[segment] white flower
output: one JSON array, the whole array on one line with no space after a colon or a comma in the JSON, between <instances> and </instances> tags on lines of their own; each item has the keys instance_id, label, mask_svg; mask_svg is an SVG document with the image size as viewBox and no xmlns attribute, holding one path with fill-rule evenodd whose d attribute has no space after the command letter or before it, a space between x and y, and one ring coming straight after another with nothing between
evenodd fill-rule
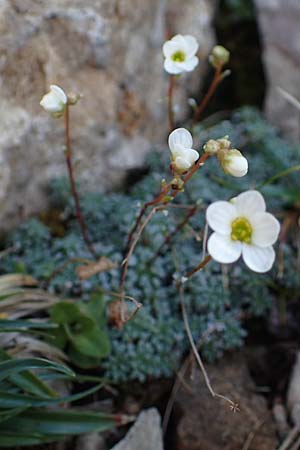
<instances>
[{"instance_id":1,"label":"white flower","mask_svg":"<svg viewBox=\"0 0 300 450\"><path fill-rule=\"evenodd\" d=\"M196 55L199 46L196 39L192 36L188 35L182 35L178 34L171 39L165 42L163 46L163 54L165 58L164 67L166 71L170 74L180 74L180 73L193 71L197 65L199 61Z\"/></svg>"},{"instance_id":2,"label":"white flower","mask_svg":"<svg viewBox=\"0 0 300 450\"><path fill-rule=\"evenodd\" d=\"M178 173L182 173L186 171L196 162L199 157L199 154L196 150L192 149L193 141L192 135L189 131L184 128L178 128L173 131L169 136L168 142L169 146L172 156L173 167Z\"/></svg>"},{"instance_id":3,"label":"white flower","mask_svg":"<svg viewBox=\"0 0 300 450\"><path fill-rule=\"evenodd\" d=\"M251 190L238 195L233 202L221 201L214 202L208 207L206 215L208 224L215 231L210 237L208 243L208 251L212 258L221 263L231 263L237 260L242 255L244 261L251 270L261 273L266 272L271 269L275 259L275 253L272 246L276 241L278 237L280 229L280 225L276 218L271 214L266 212L266 206L263 196L257 191Z\"/></svg>"},{"instance_id":4,"label":"white flower","mask_svg":"<svg viewBox=\"0 0 300 450\"><path fill-rule=\"evenodd\" d=\"M68 99L65 93L59 86L55 85L50 85L50 91L46 94L45 94L39 104L48 112L55 117L60 117L64 113Z\"/></svg>"},{"instance_id":5,"label":"white flower","mask_svg":"<svg viewBox=\"0 0 300 450\"><path fill-rule=\"evenodd\" d=\"M221 160L221 164L225 172L235 177L242 177L246 175L248 171L248 162L247 160L238 149L231 149L226 152L224 156Z\"/></svg>"}]
</instances>

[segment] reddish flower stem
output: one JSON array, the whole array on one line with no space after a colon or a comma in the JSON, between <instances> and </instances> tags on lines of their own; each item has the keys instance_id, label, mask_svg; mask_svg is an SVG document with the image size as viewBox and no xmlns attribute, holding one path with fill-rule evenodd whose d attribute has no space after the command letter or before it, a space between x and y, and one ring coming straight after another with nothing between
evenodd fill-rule
<instances>
[{"instance_id":1,"label":"reddish flower stem","mask_svg":"<svg viewBox=\"0 0 300 450\"><path fill-rule=\"evenodd\" d=\"M124 252L124 256L126 255L130 246L133 236L140 224L142 219L148 208L162 202L164 198L168 193L171 188L171 184L169 183L163 187L158 195L151 201L145 203L140 212L133 226L128 235L126 245Z\"/></svg>"},{"instance_id":2,"label":"reddish flower stem","mask_svg":"<svg viewBox=\"0 0 300 450\"><path fill-rule=\"evenodd\" d=\"M212 257L209 255L207 255L197 266L188 272L187 273L185 276L187 279L194 275L197 272L201 270L211 261Z\"/></svg>"},{"instance_id":3,"label":"reddish flower stem","mask_svg":"<svg viewBox=\"0 0 300 450\"><path fill-rule=\"evenodd\" d=\"M173 131L175 127L175 123L173 105L174 85L175 77L172 75L169 76L168 96L168 111L169 125L170 131Z\"/></svg>"},{"instance_id":4,"label":"reddish flower stem","mask_svg":"<svg viewBox=\"0 0 300 450\"><path fill-rule=\"evenodd\" d=\"M88 235L87 229L81 210L78 192L77 192L74 175L72 163L71 139L70 136L70 119L69 106L67 103L65 113L65 145L66 147L65 154L71 191L74 201L75 206L76 216L81 232L84 241L87 247L93 258L97 259L97 256L94 250Z\"/></svg>"},{"instance_id":5,"label":"reddish flower stem","mask_svg":"<svg viewBox=\"0 0 300 450\"><path fill-rule=\"evenodd\" d=\"M193 217L197 210L197 205L191 207L190 211L186 215L183 220L179 223L175 229L167 235L153 257L149 260L148 264L150 265L156 258L162 254L162 251L165 245L169 244L170 242L178 232L182 229L183 229L190 219L192 217Z\"/></svg>"},{"instance_id":6,"label":"reddish flower stem","mask_svg":"<svg viewBox=\"0 0 300 450\"><path fill-rule=\"evenodd\" d=\"M209 88L206 94L196 109L193 116L192 125L192 129L196 123L204 110L208 104L211 98L215 92L219 84L222 80L222 65L221 65L216 68L214 76Z\"/></svg>"}]
</instances>

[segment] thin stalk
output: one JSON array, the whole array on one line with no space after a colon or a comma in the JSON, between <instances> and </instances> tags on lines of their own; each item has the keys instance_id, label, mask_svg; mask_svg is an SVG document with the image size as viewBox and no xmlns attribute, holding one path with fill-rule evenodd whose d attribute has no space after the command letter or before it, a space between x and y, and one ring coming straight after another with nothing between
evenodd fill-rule
<instances>
[{"instance_id":1,"label":"thin stalk","mask_svg":"<svg viewBox=\"0 0 300 450\"><path fill-rule=\"evenodd\" d=\"M211 261L212 257L209 255L207 255L196 267L188 272L187 273L184 278L188 278L187 279L194 275L195 273L201 270Z\"/></svg>"},{"instance_id":2,"label":"thin stalk","mask_svg":"<svg viewBox=\"0 0 300 450\"><path fill-rule=\"evenodd\" d=\"M193 338L189 323L185 306L183 285L181 284L179 287L182 314L185 328L191 347L193 353L195 357L199 367L202 373L207 387L212 397L217 398L224 400L230 404L230 407L234 412L238 410L238 405L232 401L232 400L225 396L216 392L213 388L210 381L209 376L206 370Z\"/></svg>"},{"instance_id":3,"label":"thin stalk","mask_svg":"<svg viewBox=\"0 0 300 450\"><path fill-rule=\"evenodd\" d=\"M169 192L171 188L171 182L163 187L157 197L153 198L155 199L146 203L145 203L140 212L133 226L128 235L125 249L124 254L126 254L132 240L133 236L140 224L144 215L149 207L156 205L160 203L164 203L163 201ZM204 153L197 161L183 179L183 183L186 184L197 170L203 165L210 155L208 153ZM174 190L171 194L172 199L174 199L180 190Z\"/></svg>"},{"instance_id":4,"label":"thin stalk","mask_svg":"<svg viewBox=\"0 0 300 450\"><path fill-rule=\"evenodd\" d=\"M175 127L175 123L173 105L174 87L174 83L175 79L173 75L170 75L169 77L168 96L168 113L169 125L170 131L173 131Z\"/></svg>"},{"instance_id":5,"label":"thin stalk","mask_svg":"<svg viewBox=\"0 0 300 450\"><path fill-rule=\"evenodd\" d=\"M145 203L140 212L135 222L128 235L125 249L124 254L126 255L130 246L133 236L140 224L144 215L149 207L157 204L161 202L163 199L168 193L171 188L171 184L168 184L163 187L158 195L151 201Z\"/></svg>"},{"instance_id":6,"label":"thin stalk","mask_svg":"<svg viewBox=\"0 0 300 450\"><path fill-rule=\"evenodd\" d=\"M127 272L129 261L132 255L136 245L144 229L147 225L153 216L156 212L158 208L154 207L149 214L145 220L142 224L134 240L133 240L128 252L122 264L122 271L120 287L120 293L122 294L124 290L125 283Z\"/></svg>"},{"instance_id":7,"label":"thin stalk","mask_svg":"<svg viewBox=\"0 0 300 450\"><path fill-rule=\"evenodd\" d=\"M178 224L174 230L167 235L154 255L149 261L148 264L151 264L156 258L162 254L162 251L164 247L165 246L170 243L170 242L175 236L178 233L183 229L190 219L190 218L194 216L197 210L198 206L199 205L194 205L186 215L182 221Z\"/></svg>"},{"instance_id":8,"label":"thin stalk","mask_svg":"<svg viewBox=\"0 0 300 450\"><path fill-rule=\"evenodd\" d=\"M204 153L196 162L192 167L191 170L187 173L183 179L184 184L186 184L194 174L199 168L200 167L204 165L205 161L209 158L210 154L208 153ZM172 196L174 197L177 195L178 191L176 191L175 195Z\"/></svg>"},{"instance_id":9,"label":"thin stalk","mask_svg":"<svg viewBox=\"0 0 300 450\"><path fill-rule=\"evenodd\" d=\"M262 183L257 186L257 189L260 189L265 186L273 183L279 179L288 175L295 172L300 171L300 165L295 165L278 173Z\"/></svg>"},{"instance_id":10,"label":"thin stalk","mask_svg":"<svg viewBox=\"0 0 300 450\"><path fill-rule=\"evenodd\" d=\"M211 98L215 92L219 84L222 80L222 65L221 65L216 68L214 76L209 88L206 94L199 105L198 106L195 110L193 117L192 124L192 129L196 123L204 110L208 104Z\"/></svg>"},{"instance_id":11,"label":"thin stalk","mask_svg":"<svg viewBox=\"0 0 300 450\"><path fill-rule=\"evenodd\" d=\"M79 197L76 187L75 180L72 163L71 139L70 138L70 119L69 106L67 103L65 113L65 145L66 147L65 154L71 191L74 201L75 206L76 216L80 229L83 239L85 243L93 258L97 259L97 256L93 248L92 244L88 235L87 229L81 210L80 204Z\"/></svg>"},{"instance_id":12,"label":"thin stalk","mask_svg":"<svg viewBox=\"0 0 300 450\"><path fill-rule=\"evenodd\" d=\"M122 263L122 264L119 293L120 299L113 302L110 306L110 319L118 328L122 328L123 324L127 322L130 318L126 318L126 313L124 301L124 291L127 273L129 261L138 242L144 229L150 221L153 216L160 208L158 205L157 207L153 207L143 223L141 225L133 241L132 241L128 251ZM136 312L139 310L137 308Z\"/></svg>"}]
</instances>

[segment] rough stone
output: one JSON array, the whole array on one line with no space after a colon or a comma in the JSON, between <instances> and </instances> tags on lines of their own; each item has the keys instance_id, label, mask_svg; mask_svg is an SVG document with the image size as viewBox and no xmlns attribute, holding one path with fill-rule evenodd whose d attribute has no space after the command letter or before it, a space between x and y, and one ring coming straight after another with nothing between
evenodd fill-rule
<instances>
[{"instance_id":1,"label":"rough stone","mask_svg":"<svg viewBox=\"0 0 300 450\"><path fill-rule=\"evenodd\" d=\"M278 87L283 89L300 100L300 74L299 70L300 60L300 49L299 45L300 35L299 23L300 17L300 4L299 0L255 0L259 24L263 42L263 57L267 78L267 84L268 88L265 103L265 108L268 119L282 130L288 138L299 143L300 133L300 112L278 92Z\"/></svg>"},{"instance_id":2,"label":"rough stone","mask_svg":"<svg viewBox=\"0 0 300 450\"><path fill-rule=\"evenodd\" d=\"M46 207L44 187L52 176L65 174L63 149L64 140L63 119L51 119L39 106L40 99L52 83L58 84L66 90L81 93L83 97L80 102L71 112L73 148L76 160L76 170L83 187L94 187L106 189L121 183L125 170L141 165L150 148L163 142L167 132L166 107L167 77L163 70L161 48L166 35L191 33L199 40L202 60L197 73L184 76L178 83L182 88L182 95L177 89L177 96L186 104L186 98L199 88L201 77L206 69L206 58L214 43L214 35L211 24L216 0L171 0L0 0L0 82L1 88L0 111L1 116L0 127L0 198L2 227L14 224L19 218ZM186 112L183 107L178 114L182 118Z\"/></svg>"},{"instance_id":3,"label":"rough stone","mask_svg":"<svg viewBox=\"0 0 300 450\"><path fill-rule=\"evenodd\" d=\"M163 445L161 425L161 420L160 416L158 412L154 407L145 411L141 412L136 421L124 439L115 446L110 450L163 450Z\"/></svg>"},{"instance_id":4,"label":"rough stone","mask_svg":"<svg viewBox=\"0 0 300 450\"><path fill-rule=\"evenodd\" d=\"M186 381L192 391L182 388L176 398L176 405L181 414L177 430L176 445L176 450L240 450L248 439L252 438L247 450L268 450L277 448L276 430L264 398L255 393L255 385L251 379L244 358L236 355L231 357L227 357L215 364L206 366L213 388L217 392L227 396L239 405L239 412L231 411L229 405L223 400L211 397L204 383L202 374L197 371L193 372L193 378L186 377Z\"/></svg>"}]
</instances>

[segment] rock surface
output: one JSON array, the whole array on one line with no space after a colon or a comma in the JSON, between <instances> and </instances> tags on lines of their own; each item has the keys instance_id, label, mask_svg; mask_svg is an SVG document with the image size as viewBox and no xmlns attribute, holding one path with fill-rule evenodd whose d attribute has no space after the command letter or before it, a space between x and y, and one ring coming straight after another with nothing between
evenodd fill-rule
<instances>
[{"instance_id":1,"label":"rock surface","mask_svg":"<svg viewBox=\"0 0 300 450\"><path fill-rule=\"evenodd\" d=\"M14 224L18 218L45 207L44 187L52 176L65 174L63 151L64 133L62 120L50 118L39 106L40 99L52 83L58 84L66 90L81 93L83 97L79 104L72 109L72 136L77 163L76 168L78 177L84 186L104 189L120 184L125 170L141 165L147 152L152 146L164 142L167 130L166 109L167 75L163 72L161 48L166 36L178 33L193 34L200 42L202 62L197 73L185 76L184 99L197 89L206 67L205 59L215 42L211 24L215 0L191 0L184 2L176 0L0 0L0 81L1 85L0 112L0 186L1 222L2 226Z\"/></svg>"},{"instance_id":2,"label":"rock surface","mask_svg":"<svg viewBox=\"0 0 300 450\"><path fill-rule=\"evenodd\" d=\"M251 443L246 449L251 450L268 450L277 448L277 442L275 427L263 397L255 394L255 386L250 376L243 358L236 355L231 357L227 357L215 364L207 367L211 383L216 392L228 396L239 405L240 412L232 412L225 401L212 398L203 382L203 376L197 370L193 375L193 379L187 376L186 380L191 388L192 393L182 388L175 400L182 415L177 429L176 444L176 450L241 450L253 432Z\"/></svg>"},{"instance_id":3,"label":"rock surface","mask_svg":"<svg viewBox=\"0 0 300 450\"><path fill-rule=\"evenodd\" d=\"M263 57L267 77L268 89L265 104L266 113L269 120L284 131L285 135L294 141L299 142L300 136L300 112L278 92L277 88L281 87L300 101L300 73L299 69L300 61L300 46L299 46L300 34L299 24L300 18L300 4L299 0L255 0L259 24L263 41L264 51Z\"/></svg>"},{"instance_id":4,"label":"rock surface","mask_svg":"<svg viewBox=\"0 0 300 450\"><path fill-rule=\"evenodd\" d=\"M158 412L154 407L145 411L141 412L136 421L124 439L115 446L110 450L163 450L163 445L161 425L161 420L160 416Z\"/></svg>"}]
</instances>

